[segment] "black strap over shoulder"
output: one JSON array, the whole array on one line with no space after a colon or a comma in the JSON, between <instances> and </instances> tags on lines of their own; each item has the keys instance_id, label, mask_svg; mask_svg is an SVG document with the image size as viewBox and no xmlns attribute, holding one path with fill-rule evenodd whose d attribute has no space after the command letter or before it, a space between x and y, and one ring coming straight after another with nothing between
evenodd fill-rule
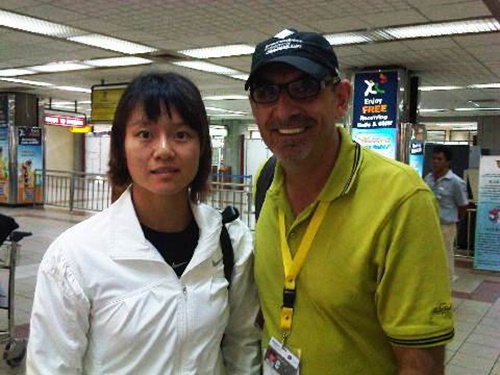
<instances>
[{"instance_id":1,"label":"black strap over shoulder","mask_svg":"<svg viewBox=\"0 0 500 375\"><path fill-rule=\"evenodd\" d=\"M222 212L222 226L220 240L222 252L224 269L224 273L225 277L230 285L231 281L231 277L234 264L234 253L230 237L227 229L225 224L233 221L239 217L239 213L235 206L227 206Z\"/></svg>"},{"instance_id":2,"label":"black strap over shoulder","mask_svg":"<svg viewBox=\"0 0 500 375\"><path fill-rule=\"evenodd\" d=\"M273 180L275 167L277 160L274 155L267 160L262 169L260 173L256 184L255 201L255 219L258 220L262 206L264 202L267 190L268 190Z\"/></svg>"}]
</instances>

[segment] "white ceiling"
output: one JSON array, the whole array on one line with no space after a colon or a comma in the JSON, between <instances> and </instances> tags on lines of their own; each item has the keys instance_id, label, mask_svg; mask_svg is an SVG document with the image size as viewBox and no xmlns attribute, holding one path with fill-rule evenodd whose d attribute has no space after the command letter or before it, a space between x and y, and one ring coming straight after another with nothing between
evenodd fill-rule
<instances>
[{"instance_id":1,"label":"white ceiling","mask_svg":"<svg viewBox=\"0 0 500 375\"><path fill-rule=\"evenodd\" d=\"M213 95L244 94L243 81L223 76L195 71L170 64L173 58L186 59L175 51L186 49L240 43L253 45L287 27L326 33L373 29L382 27L493 16L500 20L500 2L496 0L335 0L326 1L310 0L249 1L245 0L84 0L0 0L0 9L6 10L154 47L161 51L145 57L154 57L155 64L147 66L86 70L72 72L30 75L16 78L44 81L59 85L90 88L95 85L127 82L146 69L169 70L185 74L195 81L204 96ZM450 85L465 86L471 84L500 82L500 32L492 33L336 47L341 69L348 77L358 69L371 66L401 66L420 77L422 86ZM74 43L0 27L0 69L46 64L55 61L80 60L121 56L117 53ZM500 107L500 89L464 90L455 91L421 92L421 108L439 108L474 107L469 101L479 101L483 106ZM0 81L0 91L20 91L34 93L45 99L72 101L90 101L89 94L34 87ZM215 59L210 62L248 73L251 59L250 55ZM249 112L248 100L239 100L206 102L208 106ZM88 110L87 104L78 107Z\"/></svg>"}]
</instances>

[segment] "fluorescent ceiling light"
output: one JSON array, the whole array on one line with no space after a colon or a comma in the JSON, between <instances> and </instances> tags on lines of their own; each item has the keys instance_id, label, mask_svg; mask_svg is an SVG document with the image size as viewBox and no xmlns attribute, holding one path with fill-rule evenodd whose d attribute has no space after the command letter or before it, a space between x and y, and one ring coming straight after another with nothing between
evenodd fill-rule
<instances>
[{"instance_id":1,"label":"fluorescent ceiling light","mask_svg":"<svg viewBox=\"0 0 500 375\"><path fill-rule=\"evenodd\" d=\"M28 32L44 35L60 38L65 38L83 34L84 31L63 25L46 21L39 19L18 14L6 11L0 10L0 26L2 26Z\"/></svg>"},{"instance_id":2,"label":"fluorescent ceiling light","mask_svg":"<svg viewBox=\"0 0 500 375\"><path fill-rule=\"evenodd\" d=\"M354 44L366 43L374 41L368 36L360 32L354 32L352 33L340 33L325 35L324 36L328 41L332 45L336 46Z\"/></svg>"},{"instance_id":3,"label":"fluorescent ceiling light","mask_svg":"<svg viewBox=\"0 0 500 375\"><path fill-rule=\"evenodd\" d=\"M250 74L246 74L240 73L242 74L230 74L229 76L236 79L240 80L245 81L248 79L249 75Z\"/></svg>"},{"instance_id":4,"label":"fluorescent ceiling light","mask_svg":"<svg viewBox=\"0 0 500 375\"><path fill-rule=\"evenodd\" d=\"M0 78L0 80L10 82L23 84L35 86L45 87L49 87L54 86L53 84L44 82L27 80L22 79L10 78Z\"/></svg>"},{"instance_id":5,"label":"fluorescent ceiling light","mask_svg":"<svg viewBox=\"0 0 500 375\"><path fill-rule=\"evenodd\" d=\"M473 84L468 86L468 88L479 89L494 89L499 88L500 90L500 83L487 83L485 84Z\"/></svg>"},{"instance_id":6,"label":"fluorescent ceiling light","mask_svg":"<svg viewBox=\"0 0 500 375\"><path fill-rule=\"evenodd\" d=\"M77 92L88 93L90 94L92 90L85 88L70 86L57 86L53 88L55 88L61 90Z\"/></svg>"},{"instance_id":7,"label":"fluorescent ceiling light","mask_svg":"<svg viewBox=\"0 0 500 375\"><path fill-rule=\"evenodd\" d=\"M246 112L238 111L234 111L216 107L206 107L206 110L210 112L218 112L227 114L238 115L244 115L248 114Z\"/></svg>"},{"instance_id":8,"label":"fluorescent ceiling light","mask_svg":"<svg viewBox=\"0 0 500 375\"><path fill-rule=\"evenodd\" d=\"M421 25L385 28L384 32L397 39L403 39L429 37L474 33L490 32L495 31L500 31L500 24L495 18L488 18L488 19L457 21Z\"/></svg>"},{"instance_id":9,"label":"fluorescent ceiling light","mask_svg":"<svg viewBox=\"0 0 500 375\"><path fill-rule=\"evenodd\" d=\"M72 71L77 70L90 69L91 67L87 65L82 64L78 62L56 62L43 65L29 67L28 69L33 70L37 72L47 73L58 72Z\"/></svg>"},{"instance_id":10,"label":"fluorescent ceiling light","mask_svg":"<svg viewBox=\"0 0 500 375\"><path fill-rule=\"evenodd\" d=\"M90 65L94 67L109 67L130 66L136 65L149 64L153 61L148 59L137 57L117 57L115 58L108 58L88 60L83 61L84 64Z\"/></svg>"},{"instance_id":11,"label":"fluorescent ceiling light","mask_svg":"<svg viewBox=\"0 0 500 375\"><path fill-rule=\"evenodd\" d=\"M477 122L448 122L442 123L438 122L438 123L433 124L437 126L450 127L450 126L457 127L477 127Z\"/></svg>"},{"instance_id":12,"label":"fluorescent ceiling light","mask_svg":"<svg viewBox=\"0 0 500 375\"><path fill-rule=\"evenodd\" d=\"M459 112L474 111L500 111L500 107L494 108L496 107L482 107L466 108L462 108L458 107L460 108L455 108L454 110Z\"/></svg>"},{"instance_id":13,"label":"fluorescent ceiling light","mask_svg":"<svg viewBox=\"0 0 500 375\"><path fill-rule=\"evenodd\" d=\"M35 72L30 70L18 68L13 68L11 69L6 69L0 70L0 76L3 77L11 77L25 75L34 74Z\"/></svg>"},{"instance_id":14,"label":"fluorescent ceiling light","mask_svg":"<svg viewBox=\"0 0 500 375\"><path fill-rule=\"evenodd\" d=\"M209 96L203 97L203 100L211 100L215 101L224 100L248 100L248 96L242 95L222 95L218 96Z\"/></svg>"},{"instance_id":15,"label":"fluorescent ceiling light","mask_svg":"<svg viewBox=\"0 0 500 375\"><path fill-rule=\"evenodd\" d=\"M245 114L227 113L215 113L213 114L207 114L211 117L244 117L245 115Z\"/></svg>"},{"instance_id":16,"label":"fluorescent ceiling light","mask_svg":"<svg viewBox=\"0 0 500 375\"><path fill-rule=\"evenodd\" d=\"M418 111L419 113L423 113L440 112L447 112L450 110L446 109L432 109L428 108L430 109L419 109Z\"/></svg>"},{"instance_id":17,"label":"fluorescent ceiling light","mask_svg":"<svg viewBox=\"0 0 500 375\"><path fill-rule=\"evenodd\" d=\"M461 86L422 86L418 89L421 91L444 91L459 90L465 88Z\"/></svg>"},{"instance_id":18,"label":"fluorescent ceiling light","mask_svg":"<svg viewBox=\"0 0 500 375\"><path fill-rule=\"evenodd\" d=\"M181 61L179 62L173 62L174 65L176 65L196 70L204 71L217 74L226 75L237 74L241 73L235 70L225 67L218 65L200 61Z\"/></svg>"},{"instance_id":19,"label":"fluorescent ceiling light","mask_svg":"<svg viewBox=\"0 0 500 375\"><path fill-rule=\"evenodd\" d=\"M89 34L85 35L67 38L67 40L83 44L101 48L117 52L128 54L134 54L147 53L157 51L157 49L147 46L123 40L103 35L97 34Z\"/></svg>"},{"instance_id":20,"label":"fluorescent ceiling light","mask_svg":"<svg viewBox=\"0 0 500 375\"><path fill-rule=\"evenodd\" d=\"M192 57L202 59L215 58L232 56L249 55L253 53L255 49L255 47L249 45L241 44L236 44L234 45L230 45L210 47L204 48L192 49L177 51L180 53Z\"/></svg>"}]
</instances>

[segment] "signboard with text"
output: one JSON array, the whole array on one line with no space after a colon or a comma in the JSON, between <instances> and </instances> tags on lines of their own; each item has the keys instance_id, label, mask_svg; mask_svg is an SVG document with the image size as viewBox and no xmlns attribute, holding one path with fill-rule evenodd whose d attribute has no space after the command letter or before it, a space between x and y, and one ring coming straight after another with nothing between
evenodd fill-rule
<instances>
[{"instance_id":1,"label":"signboard with text","mask_svg":"<svg viewBox=\"0 0 500 375\"><path fill-rule=\"evenodd\" d=\"M356 73L354 81L353 122L353 128L373 129L380 128L393 128L397 127L397 120L398 108L397 97L399 80L397 71L386 71L384 72L364 72Z\"/></svg>"},{"instance_id":2,"label":"signboard with text","mask_svg":"<svg viewBox=\"0 0 500 375\"><path fill-rule=\"evenodd\" d=\"M352 138L362 145L382 154L383 155L392 159L396 159L397 151L398 127L398 88L399 82L398 71L376 71L374 72L360 72L355 74L354 81L353 113L352 128Z\"/></svg>"},{"instance_id":3,"label":"signboard with text","mask_svg":"<svg viewBox=\"0 0 500 375\"><path fill-rule=\"evenodd\" d=\"M47 125L61 126L72 127L85 127L87 124L87 120L85 115L69 115L57 113L49 112L44 113L44 123Z\"/></svg>"},{"instance_id":4,"label":"signboard with text","mask_svg":"<svg viewBox=\"0 0 500 375\"><path fill-rule=\"evenodd\" d=\"M35 170L42 170L43 166L42 133L42 128L38 127L17 127L18 135L17 157L18 171L18 203L33 203L42 201L42 180L36 179Z\"/></svg>"},{"instance_id":5,"label":"signboard with text","mask_svg":"<svg viewBox=\"0 0 500 375\"><path fill-rule=\"evenodd\" d=\"M495 156L482 156L480 160L479 177L479 198L477 208L476 221L475 244L474 267L478 269L496 271L500 271L500 155Z\"/></svg>"},{"instance_id":6,"label":"signboard with text","mask_svg":"<svg viewBox=\"0 0 500 375\"><path fill-rule=\"evenodd\" d=\"M93 124L101 122L105 123L109 123L113 121L115 111L119 101L125 89L126 85L113 86L109 85L97 86L92 87L91 102L91 121Z\"/></svg>"},{"instance_id":7,"label":"signboard with text","mask_svg":"<svg viewBox=\"0 0 500 375\"><path fill-rule=\"evenodd\" d=\"M352 128L352 139L359 143L361 145L392 159L395 159L396 154L397 134L397 129L393 128L377 129L366 129Z\"/></svg>"},{"instance_id":8,"label":"signboard with text","mask_svg":"<svg viewBox=\"0 0 500 375\"><path fill-rule=\"evenodd\" d=\"M9 196L9 128L6 126L0 126L0 202L8 202Z\"/></svg>"},{"instance_id":9,"label":"signboard with text","mask_svg":"<svg viewBox=\"0 0 500 375\"><path fill-rule=\"evenodd\" d=\"M423 176L424 166L424 141L416 140L411 140L410 144L409 165L415 169L420 176Z\"/></svg>"}]
</instances>

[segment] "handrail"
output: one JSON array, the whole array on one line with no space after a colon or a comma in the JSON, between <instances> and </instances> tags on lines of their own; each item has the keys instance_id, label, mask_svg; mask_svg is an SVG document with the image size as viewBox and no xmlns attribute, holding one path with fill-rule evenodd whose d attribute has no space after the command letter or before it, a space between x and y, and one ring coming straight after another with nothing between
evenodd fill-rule
<instances>
[{"instance_id":1,"label":"handrail","mask_svg":"<svg viewBox=\"0 0 500 375\"><path fill-rule=\"evenodd\" d=\"M112 189L107 175L103 174L74 171L66 171L46 169L44 172L36 171L37 177L43 180L43 205L66 208L70 211L78 210L83 211L100 211L108 207L111 203ZM220 210L229 205L233 205L239 210L241 218L250 228L254 228L252 189L252 175L232 175L221 173L214 173L210 176L211 190L207 199L207 203Z\"/></svg>"}]
</instances>

